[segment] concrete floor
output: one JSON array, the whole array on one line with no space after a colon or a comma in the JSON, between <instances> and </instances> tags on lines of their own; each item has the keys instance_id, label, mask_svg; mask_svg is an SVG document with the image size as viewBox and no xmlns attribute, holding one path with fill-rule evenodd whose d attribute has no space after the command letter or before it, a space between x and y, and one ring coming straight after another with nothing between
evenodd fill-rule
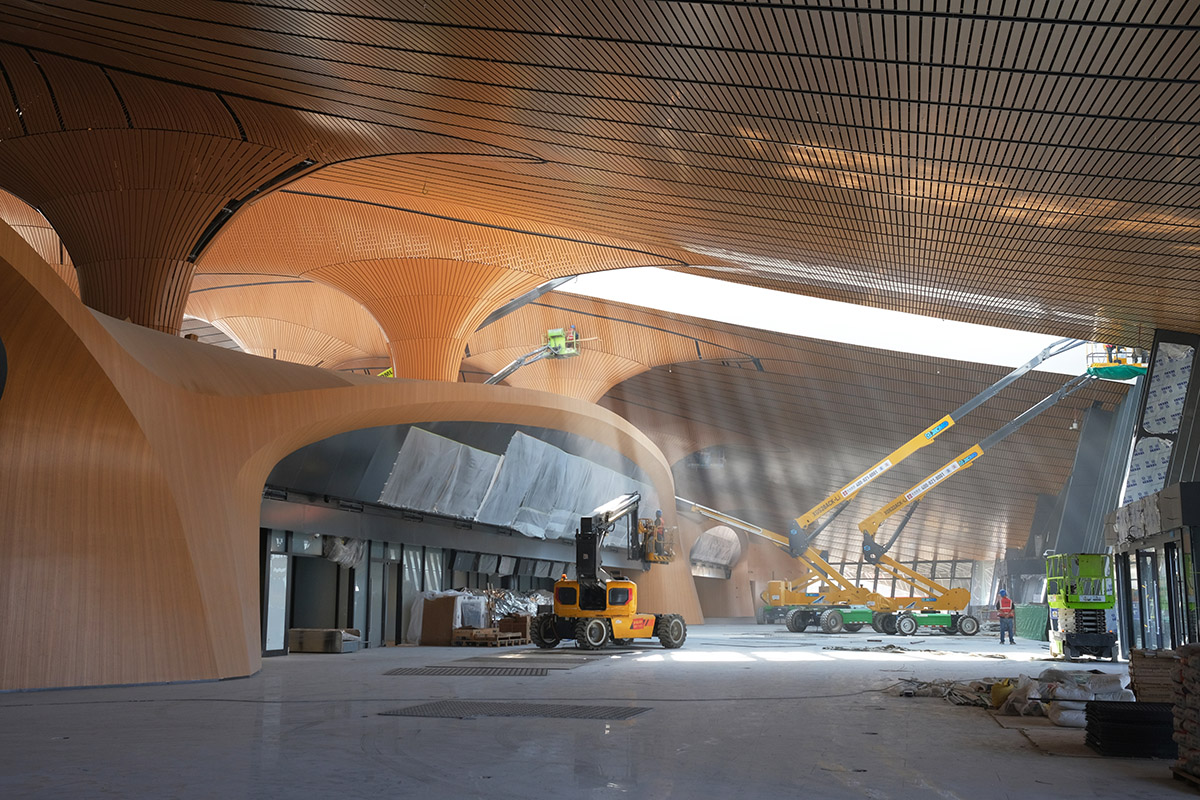
<instances>
[{"instance_id":1,"label":"concrete floor","mask_svg":"<svg viewBox=\"0 0 1200 800\"><path fill-rule=\"evenodd\" d=\"M1049 665L1040 642L1001 646L991 637L790 634L781 626L711 624L693 627L683 649L664 652L656 643L581 660L573 647L563 646L539 660L536 648L387 648L340 655L295 655L265 660L262 671L251 678L210 683L0 694L0 798L99 797L260 798L268 797L583 798L625 796L655 798L947 798L1155 798L1196 795L1171 777L1168 761L1099 758L1081 745L1083 733L1043 727L1045 720L999 722L983 709L954 706L941 699L895 697L881 691L900 679L968 679L1038 673ZM381 716L383 712L443 699L634 706L650 709L626 721L518 717L437 718ZM396 667L518 665L554 665L545 677L424 677L384 675ZM828 646L877 647L889 644L906 647L903 653L823 649ZM1104 671L1124 671L1125 665L1100 665Z\"/></svg>"}]
</instances>

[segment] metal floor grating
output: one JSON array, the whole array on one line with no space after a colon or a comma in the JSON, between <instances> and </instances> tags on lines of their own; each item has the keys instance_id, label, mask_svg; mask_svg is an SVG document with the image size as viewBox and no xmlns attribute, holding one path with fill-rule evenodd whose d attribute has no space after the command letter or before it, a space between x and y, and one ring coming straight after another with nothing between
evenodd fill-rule
<instances>
[{"instance_id":1,"label":"metal floor grating","mask_svg":"<svg viewBox=\"0 0 1200 800\"><path fill-rule=\"evenodd\" d=\"M644 707L601 706L579 705L463 701L447 700L383 712L378 715L392 716L434 717L466 719L486 716L621 720L629 719L651 709Z\"/></svg>"},{"instance_id":2,"label":"metal floor grating","mask_svg":"<svg viewBox=\"0 0 1200 800\"><path fill-rule=\"evenodd\" d=\"M451 666L435 666L431 667L406 667L393 669L384 673L385 675L406 676L475 676L498 677L515 677L548 676L548 669L544 667L473 667Z\"/></svg>"}]
</instances>

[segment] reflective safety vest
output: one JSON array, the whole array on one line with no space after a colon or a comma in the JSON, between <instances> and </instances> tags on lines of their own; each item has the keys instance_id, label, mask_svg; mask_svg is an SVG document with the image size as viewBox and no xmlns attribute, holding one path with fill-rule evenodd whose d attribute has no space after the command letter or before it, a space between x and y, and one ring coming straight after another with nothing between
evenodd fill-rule
<instances>
[{"instance_id":1,"label":"reflective safety vest","mask_svg":"<svg viewBox=\"0 0 1200 800\"><path fill-rule=\"evenodd\" d=\"M998 616L1001 618L1015 618L1014 608L1012 599L1008 597L1001 597L999 600L999 609Z\"/></svg>"}]
</instances>

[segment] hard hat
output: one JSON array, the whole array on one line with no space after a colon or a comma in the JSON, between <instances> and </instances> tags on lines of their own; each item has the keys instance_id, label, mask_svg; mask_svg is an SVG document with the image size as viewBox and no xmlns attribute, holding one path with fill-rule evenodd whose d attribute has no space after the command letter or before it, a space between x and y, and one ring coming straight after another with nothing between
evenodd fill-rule
<instances>
[{"instance_id":1,"label":"hard hat","mask_svg":"<svg viewBox=\"0 0 1200 800\"><path fill-rule=\"evenodd\" d=\"M998 594L1003 597L1007 596L1007 593L1005 589L1001 589Z\"/></svg>"},{"instance_id":2,"label":"hard hat","mask_svg":"<svg viewBox=\"0 0 1200 800\"><path fill-rule=\"evenodd\" d=\"M661 510L656 510L656 517L661 516L662 516L662 510L660 509Z\"/></svg>"}]
</instances>

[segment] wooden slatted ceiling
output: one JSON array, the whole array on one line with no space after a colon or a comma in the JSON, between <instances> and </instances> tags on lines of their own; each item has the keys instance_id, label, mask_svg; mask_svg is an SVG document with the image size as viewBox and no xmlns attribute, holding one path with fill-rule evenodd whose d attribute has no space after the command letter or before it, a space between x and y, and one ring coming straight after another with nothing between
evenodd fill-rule
<instances>
[{"instance_id":1,"label":"wooden slatted ceiling","mask_svg":"<svg viewBox=\"0 0 1200 800\"><path fill-rule=\"evenodd\" d=\"M304 161L335 160L381 152L489 153L488 147L412 130L331 119L308 112L275 107L153 79L20 46L0 43L0 67L9 99L0 146L0 183L44 213L74 253L84 302L106 313L170 332L178 331L193 271L188 258L205 229L224 206L235 204Z\"/></svg>"},{"instance_id":2,"label":"wooden slatted ceiling","mask_svg":"<svg viewBox=\"0 0 1200 800\"><path fill-rule=\"evenodd\" d=\"M337 370L349 362L387 361L386 341L378 324L363 306L346 295L327 286L286 276L245 274L231 275L200 274L195 277L187 308L187 313L211 322L239 343L242 349L256 355Z\"/></svg>"},{"instance_id":3,"label":"wooden slatted ceiling","mask_svg":"<svg viewBox=\"0 0 1200 800\"><path fill-rule=\"evenodd\" d=\"M185 315L181 328L180 335L186 338L191 335L197 336L197 342L235 351L241 352L242 348L236 342L220 329L203 320Z\"/></svg>"},{"instance_id":4,"label":"wooden slatted ceiling","mask_svg":"<svg viewBox=\"0 0 1200 800\"><path fill-rule=\"evenodd\" d=\"M387 152L388 137L429 137L436 152L508 153L516 160L452 164L346 165L346 174L386 189L392 181L421 185L440 203L519 214L527 219L694 251L689 263L729 279L926 314L1071 335L1144 342L1154 326L1200 330L1193 262L1197 240L1196 8L1188 2L987 5L950 10L930 0L882 8L709 0L687 3L605 0L587 4L504 0L444 3L399 16L388 3L345 3L336 11L300 4L197 2L185 8L148 0L131 8L93 5L51 8L4 2L5 39L28 50L3 52L28 107L24 117L1 120L8 128L47 133L82 117L60 106L94 97L32 90L41 78L31 52L48 76L60 69L49 52L106 65L114 84L151 74L195 88L214 112L214 91L241 119L252 140L327 160ZM129 91L128 116L136 120L137 91ZM121 123L111 102L103 118Z\"/></svg>"}]
</instances>

